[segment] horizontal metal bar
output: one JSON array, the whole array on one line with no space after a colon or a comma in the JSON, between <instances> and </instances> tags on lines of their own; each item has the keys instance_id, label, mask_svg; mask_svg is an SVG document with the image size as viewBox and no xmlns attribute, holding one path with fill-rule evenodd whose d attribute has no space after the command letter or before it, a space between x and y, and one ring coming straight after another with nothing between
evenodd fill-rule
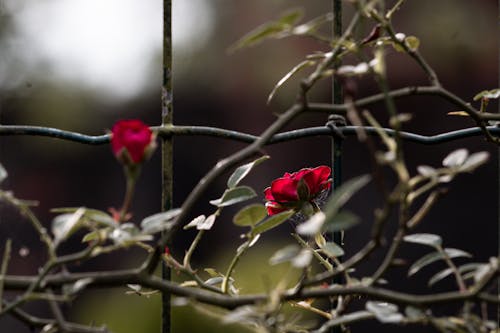
<instances>
[{"instance_id":1,"label":"horizontal metal bar","mask_svg":"<svg viewBox=\"0 0 500 333\"><path fill-rule=\"evenodd\" d=\"M15 135L34 136L44 136L86 144L95 145L99 145L108 143L110 139L110 134L94 136L53 128L34 126L0 125L0 136L11 136ZM199 126L159 126L151 128L160 136L208 136L215 137L248 143L255 141L258 137L254 135L219 128ZM481 130L477 127L473 127L430 136L426 136L408 132L401 132L401 138L406 141L429 145L442 143L470 137L481 136L482 134ZM269 144L275 144L299 139L307 137L322 136L332 135L332 130L328 127L314 127L294 130L277 134L270 140ZM345 126L337 129L345 136L354 136L359 127L355 126ZM494 135L500 135L500 127L494 126L488 126L487 129ZM372 127L364 127L364 130L370 135L377 136L376 129ZM382 129L390 135L394 135L395 131L391 129Z\"/></svg>"},{"instance_id":2,"label":"horizontal metal bar","mask_svg":"<svg viewBox=\"0 0 500 333\"><path fill-rule=\"evenodd\" d=\"M428 145L438 144L471 137L480 136L482 135L481 128L474 127L428 136L421 135L409 132L401 132L400 135L403 140ZM310 128L302 129L276 134L270 142L271 144L293 140L305 137L332 135L332 130L327 127L312 127ZM346 126L344 127L339 127L338 131L346 136L351 136L356 135L356 131L361 128L357 126ZM500 128L496 126L488 126L487 129L494 135L500 135ZM374 136L378 135L374 127L364 127L364 129L368 135ZM395 130L385 128L382 130L391 136L394 136Z\"/></svg>"},{"instance_id":3,"label":"horizontal metal bar","mask_svg":"<svg viewBox=\"0 0 500 333\"><path fill-rule=\"evenodd\" d=\"M37 126L11 125L0 125L0 136L12 136L16 135L31 136L42 136L55 138L70 141L86 144L97 145L108 143L110 139L110 135L108 134L95 136L87 135L79 133L52 128Z\"/></svg>"}]
</instances>

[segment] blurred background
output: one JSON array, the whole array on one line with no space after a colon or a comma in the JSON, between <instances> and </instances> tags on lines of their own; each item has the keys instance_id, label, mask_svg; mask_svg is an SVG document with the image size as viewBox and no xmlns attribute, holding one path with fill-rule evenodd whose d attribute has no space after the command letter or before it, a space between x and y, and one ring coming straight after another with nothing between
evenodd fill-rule
<instances>
[{"instance_id":1,"label":"blurred background","mask_svg":"<svg viewBox=\"0 0 500 333\"><path fill-rule=\"evenodd\" d=\"M0 0L0 123L4 125L39 125L96 135L105 133L117 119L139 118L151 125L159 125L161 116L162 0ZM332 0L255 0L251 1L217 0L173 0L174 70L174 124L214 126L257 135L294 101L298 80L290 80L267 107L267 96L279 79L309 53L327 50L313 40L296 38L266 42L231 54L226 51L240 37L262 23L276 18L288 8L302 7L305 11L304 21L331 10ZM36 212L48 229L54 216L49 210L54 207L83 206L104 210L121 205L125 183L121 168L115 161L108 146L90 146L38 137L2 136L0 140L0 161L10 174L2 187L13 191L18 198L39 200ZM493 0L421 0L406 2L393 19L396 31L420 37L420 49L447 88L469 102L480 90L498 88L498 2ZM438 166L449 151L462 147L493 152L491 162L471 175L463 175L449 186L450 191L416 231L442 234L445 246L460 248L474 254L474 260L484 261L498 252L498 185L496 148L479 137L436 146L405 145L410 170L421 164ZM116 333L159 331L159 297L153 296L148 299L124 294L124 289L91 291L78 298L66 310L69 317L83 323L106 323ZM214 138L180 137L175 139L174 168L174 202L179 206L196 183L219 159L243 147L239 144ZM259 192L284 172L330 163L330 138L311 138L265 148L272 159L262 164L244 181ZM294 242L289 235L292 225L284 225L263 236L260 247L251 248L236 270L235 276L243 293L261 290L273 285L286 273L286 267L269 268L267 261L275 250ZM12 238L14 253L8 269L10 274L35 274L45 258L37 236L25 220L9 207L0 205L0 244ZM446 116L447 112L459 110L439 99L431 97L413 97L397 101L398 111L412 113L414 117L404 130L430 135L474 125L467 118ZM239 235L245 231L230 223L236 208L226 210L195 254L194 263L198 267L213 267L224 272L240 241ZM132 208L135 221L159 211L161 187L159 152L144 167ZM373 209L381 202L374 186L368 186L349 203L349 209L361 215L363 223L347 232L345 250L348 255L360 248L368 238ZM190 308L175 308L174 332L242 332L241 327L226 326ZM426 77L414 63L397 52L389 50L387 56L391 88L427 83ZM407 266L392 270L387 280L398 290L429 292L454 288L444 282L430 289L426 287L427 279L441 268L436 264L406 280ZM367 151L353 136L344 141L343 179L370 172ZM97 259L72 270L132 268L143 258L141 253L131 250ZM214 212L206 201L219 197L226 183L224 177L210 189L205 200L196 207L193 217ZM302 117L291 124L287 129L325 125L327 116L316 114ZM325 79L311 92L311 99L320 102L331 101L330 83ZM180 257L194 236L193 232L180 232L171 252ZM429 251L425 248L409 244L403 247L403 255L410 263ZM18 332L30 331L7 316L0 318L0 329ZM359 277L372 273L382 258L380 254L373 257L355 274ZM377 91L371 78L357 81L360 97ZM78 235L62 246L61 254L81 248ZM44 303L30 305L25 308L35 314L50 315ZM384 122L385 112L380 104L369 109ZM375 321L354 326L353 332L377 326ZM345 22L350 18L351 11L346 1ZM491 102L489 112L495 112L498 104ZM320 320L317 316L305 314L311 320ZM366 23L366 34L372 28Z\"/></svg>"}]
</instances>

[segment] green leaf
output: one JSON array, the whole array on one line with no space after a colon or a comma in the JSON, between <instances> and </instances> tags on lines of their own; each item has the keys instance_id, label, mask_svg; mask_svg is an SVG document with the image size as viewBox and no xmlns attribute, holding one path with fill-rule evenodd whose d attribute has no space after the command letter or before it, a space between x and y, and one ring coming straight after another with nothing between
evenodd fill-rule
<instances>
[{"instance_id":1,"label":"green leaf","mask_svg":"<svg viewBox=\"0 0 500 333\"><path fill-rule=\"evenodd\" d=\"M372 313L376 318L378 320L383 323L396 323L400 322L405 318L402 314L398 312L398 306L390 303L382 302L368 301L365 306L366 310Z\"/></svg>"},{"instance_id":2,"label":"green leaf","mask_svg":"<svg viewBox=\"0 0 500 333\"><path fill-rule=\"evenodd\" d=\"M218 207L224 207L228 206L244 201L251 199L257 195L253 189L247 186L242 186L233 188L226 190L221 198L209 201L211 204Z\"/></svg>"},{"instance_id":3,"label":"green leaf","mask_svg":"<svg viewBox=\"0 0 500 333\"><path fill-rule=\"evenodd\" d=\"M261 204L254 204L247 206L242 209L235 215L233 219L233 223L239 226L253 226L264 219L267 215L266 207Z\"/></svg>"},{"instance_id":4,"label":"green leaf","mask_svg":"<svg viewBox=\"0 0 500 333\"><path fill-rule=\"evenodd\" d=\"M418 320L426 317L426 315L421 309L411 306L407 306L405 309L405 315L410 319L414 320Z\"/></svg>"},{"instance_id":5,"label":"green leaf","mask_svg":"<svg viewBox=\"0 0 500 333\"><path fill-rule=\"evenodd\" d=\"M408 272L408 276L410 276L416 273L422 268L432 263L441 259L444 257L442 253L437 251L428 254L422 257L413 264L410 268Z\"/></svg>"},{"instance_id":6,"label":"green leaf","mask_svg":"<svg viewBox=\"0 0 500 333\"><path fill-rule=\"evenodd\" d=\"M416 273L421 269L426 266L434 262L439 260L444 259L444 253L437 251L428 254L422 257L413 264L410 268L408 272L408 277ZM468 253L459 249L447 248L443 250L445 251L449 258L464 257L471 257L471 254Z\"/></svg>"},{"instance_id":7,"label":"green leaf","mask_svg":"<svg viewBox=\"0 0 500 333\"><path fill-rule=\"evenodd\" d=\"M412 51L416 51L418 48L420 44L420 40L417 37L413 36L409 36L405 38L405 40L406 46Z\"/></svg>"},{"instance_id":8,"label":"green leaf","mask_svg":"<svg viewBox=\"0 0 500 333\"><path fill-rule=\"evenodd\" d=\"M245 35L229 48L229 52L233 52L241 48L253 46L261 42L266 39L271 38L278 38L282 37L283 33L290 32L292 25L298 21L302 16L304 12L300 9L294 9L286 12L276 21L268 22L256 28Z\"/></svg>"},{"instance_id":9,"label":"green leaf","mask_svg":"<svg viewBox=\"0 0 500 333\"><path fill-rule=\"evenodd\" d=\"M324 226L324 230L327 232L334 232L348 229L356 225L360 222L360 218L356 215L348 211L342 211L337 213L334 217L327 221Z\"/></svg>"},{"instance_id":10,"label":"green leaf","mask_svg":"<svg viewBox=\"0 0 500 333\"><path fill-rule=\"evenodd\" d=\"M88 285L94 282L94 278L82 278L69 285L63 285L63 290L65 295L73 295L78 293L85 289Z\"/></svg>"},{"instance_id":11,"label":"green leaf","mask_svg":"<svg viewBox=\"0 0 500 333\"><path fill-rule=\"evenodd\" d=\"M271 157L266 155L257 159L252 162L248 163L237 168L229 178L227 182L227 187L230 189L235 188L243 178L247 176L254 167L267 160Z\"/></svg>"},{"instance_id":12,"label":"green leaf","mask_svg":"<svg viewBox=\"0 0 500 333\"><path fill-rule=\"evenodd\" d=\"M311 216L309 219L299 225L298 225L296 229L298 234L308 236L313 236L319 233L320 233L321 230L325 221L325 215L324 213L320 211Z\"/></svg>"},{"instance_id":13,"label":"green leaf","mask_svg":"<svg viewBox=\"0 0 500 333\"><path fill-rule=\"evenodd\" d=\"M329 22L333 20L333 15L332 13L328 13L321 16L315 18L303 24L297 26L293 28L292 33L292 34L297 35L303 35L315 32L319 27L325 23Z\"/></svg>"},{"instance_id":14,"label":"green leaf","mask_svg":"<svg viewBox=\"0 0 500 333\"><path fill-rule=\"evenodd\" d=\"M320 248L328 257L339 257L344 255L345 253L343 249L340 246L333 242L328 242Z\"/></svg>"},{"instance_id":15,"label":"green leaf","mask_svg":"<svg viewBox=\"0 0 500 333\"><path fill-rule=\"evenodd\" d=\"M484 263L468 263L463 265L462 265L459 267L458 268L459 273L462 274L467 272L474 271L481 267L485 265Z\"/></svg>"},{"instance_id":16,"label":"green leaf","mask_svg":"<svg viewBox=\"0 0 500 333\"><path fill-rule=\"evenodd\" d=\"M184 230L191 229L189 228L197 227L201 224L206 220L206 216L204 215L199 215L199 216L195 218L190 222L183 227Z\"/></svg>"},{"instance_id":17,"label":"green leaf","mask_svg":"<svg viewBox=\"0 0 500 333\"><path fill-rule=\"evenodd\" d=\"M472 171L481 165L487 162L489 158L489 153L484 151L480 152L478 152L474 153L469 156L468 157L460 168L460 171L464 172L465 171L469 172Z\"/></svg>"},{"instance_id":18,"label":"green leaf","mask_svg":"<svg viewBox=\"0 0 500 333\"><path fill-rule=\"evenodd\" d=\"M483 98L493 99L497 99L500 98L500 89L494 89L492 90L486 90L482 91L476 95L474 96L473 100L476 101L477 101Z\"/></svg>"},{"instance_id":19,"label":"green leaf","mask_svg":"<svg viewBox=\"0 0 500 333\"><path fill-rule=\"evenodd\" d=\"M216 277L222 275L215 270L216 269L210 268L205 268L204 271L208 273L210 276L211 277Z\"/></svg>"},{"instance_id":20,"label":"green leaf","mask_svg":"<svg viewBox=\"0 0 500 333\"><path fill-rule=\"evenodd\" d=\"M404 237L404 241L412 243L414 243L431 246L435 248L441 245L442 244L442 240L440 236L433 234L423 233L420 233L416 234L408 235Z\"/></svg>"},{"instance_id":21,"label":"green leaf","mask_svg":"<svg viewBox=\"0 0 500 333\"><path fill-rule=\"evenodd\" d=\"M172 226L173 220L181 211L181 209L173 209L168 211L155 214L145 218L140 223L143 233L150 234L162 231L167 230Z\"/></svg>"},{"instance_id":22,"label":"green leaf","mask_svg":"<svg viewBox=\"0 0 500 333\"><path fill-rule=\"evenodd\" d=\"M292 244L280 249L273 254L269 260L270 265L275 265L289 261L290 261L296 257L300 251L300 247L298 245Z\"/></svg>"},{"instance_id":23,"label":"green leaf","mask_svg":"<svg viewBox=\"0 0 500 333\"><path fill-rule=\"evenodd\" d=\"M62 207L56 208L51 209L51 212L58 213L74 213L80 209L84 209L83 216L90 222L95 222L99 225L109 226L112 227L116 226L116 222L109 214L105 212L100 210L83 207Z\"/></svg>"},{"instance_id":24,"label":"green leaf","mask_svg":"<svg viewBox=\"0 0 500 333\"><path fill-rule=\"evenodd\" d=\"M293 8L295 9L290 9L285 12L280 18L278 22L283 25L292 25L294 24L302 18L304 13L303 9L299 8Z\"/></svg>"},{"instance_id":25,"label":"green leaf","mask_svg":"<svg viewBox=\"0 0 500 333\"><path fill-rule=\"evenodd\" d=\"M140 230L132 223L125 223L120 225L116 228L110 233L110 238L118 245L125 246L129 246L139 242L152 240L154 238L148 234L141 234Z\"/></svg>"},{"instance_id":26,"label":"green leaf","mask_svg":"<svg viewBox=\"0 0 500 333\"><path fill-rule=\"evenodd\" d=\"M437 273L430 278L428 282L428 286L431 286L449 276L453 273L453 269L451 268L447 268Z\"/></svg>"},{"instance_id":27,"label":"green leaf","mask_svg":"<svg viewBox=\"0 0 500 333\"><path fill-rule=\"evenodd\" d=\"M104 228L106 229L101 229L95 230L91 232L86 234L82 239L82 242L89 242L95 240L103 240L107 238L107 235L109 231L109 228Z\"/></svg>"},{"instance_id":28,"label":"green leaf","mask_svg":"<svg viewBox=\"0 0 500 333\"><path fill-rule=\"evenodd\" d=\"M6 170L2 165L1 163L0 166L0 183L7 178L8 174Z\"/></svg>"},{"instance_id":29,"label":"green leaf","mask_svg":"<svg viewBox=\"0 0 500 333\"><path fill-rule=\"evenodd\" d=\"M443 166L451 168L461 166L466 160L469 155L469 154L468 150L464 148L460 148L448 154L442 162Z\"/></svg>"},{"instance_id":30,"label":"green leaf","mask_svg":"<svg viewBox=\"0 0 500 333\"><path fill-rule=\"evenodd\" d=\"M311 249L307 248L303 248L291 261L293 267L299 268L303 268L308 266L313 258L313 254Z\"/></svg>"},{"instance_id":31,"label":"green leaf","mask_svg":"<svg viewBox=\"0 0 500 333\"><path fill-rule=\"evenodd\" d=\"M339 210L352 196L369 182L371 178L370 175L363 175L351 179L344 183L342 186L335 190L326 204L324 210L326 217L326 221L330 220L334 216L338 213Z\"/></svg>"},{"instance_id":32,"label":"green leaf","mask_svg":"<svg viewBox=\"0 0 500 333\"><path fill-rule=\"evenodd\" d=\"M217 215L216 214L212 214L197 224L197 230L210 230L214 224L217 217Z\"/></svg>"},{"instance_id":33,"label":"green leaf","mask_svg":"<svg viewBox=\"0 0 500 333\"><path fill-rule=\"evenodd\" d=\"M81 225L81 220L85 211L85 208L80 208L72 214L65 214L59 215L54 218L52 222L52 232L55 238L54 240L57 247L58 244L66 239L77 230L78 230Z\"/></svg>"},{"instance_id":34,"label":"green leaf","mask_svg":"<svg viewBox=\"0 0 500 333\"><path fill-rule=\"evenodd\" d=\"M296 213L292 210L289 211L286 211L276 214L272 216L255 226L252 230L252 235L255 235L263 233L281 224L287 220Z\"/></svg>"},{"instance_id":35,"label":"green leaf","mask_svg":"<svg viewBox=\"0 0 500 333\"><path fill-rule=\"evenodd\" d=\"M305 67L312 66L316 64L316 62L311 60L304 60L294 67L280 79L273 89L269 95L267 100L267 104L269 104L276 93L281 86L287 81L295 74Z\"/></svg>"}]
</instances>

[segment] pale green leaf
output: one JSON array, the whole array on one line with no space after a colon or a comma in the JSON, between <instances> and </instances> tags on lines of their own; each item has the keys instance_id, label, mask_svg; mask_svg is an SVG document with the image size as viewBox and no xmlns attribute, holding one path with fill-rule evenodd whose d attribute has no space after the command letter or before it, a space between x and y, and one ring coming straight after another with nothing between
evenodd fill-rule
<instances>
[{"instance_id":1,"label":"pale green leaf","mask_svg":"<svg viewBox=\"0 0 500 333\"><path fill-rule=\"evenodd\" d=\"M321 230L325 221L325 215L324 213L320 211L311 216L308 220L301 224L297 226L297 233L301 235L309 236L313 236L319 233L320 233Z\"/></svg>"},{"instance_id":2,"label":"pale green leaf","mask_svg":"<svg viewBox=\"0 0 500 333\"><path fill-rule=\"evenodd\" d=\"M469 156L468 157L460 168L460 171L472 171L481 165L487 162L489 158L489 154L488 152L482 151L483 152L478 152L474 153Z\"/></svg>"},{"instance_id":3,"label":"pale green leaf","mask_svg":"<svg viewBox=\"0 0 500 333\"><path fill-rule=\"evenodd\" d=\"M327 13L323 15L315 18L303 24L297 26L293 28L292 33L292 34L297 35L302 35L309 34L314 32L322 25L333 20L333 14L331 13Z\"/></svg>"},{"instance_id":4,"label":"pale green leaf","mask_svg":"<svg viewBox=\"0 0 500 333\"><path fill-rule=\"evenodd\" d=\"M85 209L84 208L80 208L71 214L65 214L59 215L54 218L52 222L52 232L55 238L55 244L57 245L61 242L66 239L77 230L81 225L81 219L84 213Z\"/></svg>"},{"instance_id":5,"label":"pale green leaf","mask_svg":"<svg viewBox=\"0 0 500 333\"><path fill-rule=\"evenodd\" d=\"M257 225L252 229L252 234L255 235L263 233L278 226L287 220L293 215L295 214L295 211L291 210L289 211L285 211L274 215L263 221Z\"/></svg>"},{"instance_id":6,"label":"pale green leaf","mask_svg":"<svg viewBox=\"0 0 500 333\"><path fill-rule=\"evenodd\" d=\"M83 207L61 207L59 208L55 208L51 209L51 212L58 213L74 213L79 210L83 208L83 216L90 222L94 222L98 225L108 226L112 227L116 225L116 221L106 212L100 210Z\"/></svg>"},{"instance_id":7,"label":"pale green leaf","mask_svg":"<svg viewBox=\"0 0 500 333\"><path fill-rule=\"evenodd\" d=\"M495 89L491 90L486 90L482 91L473 97L474 101L475 101L479 100L483 98L492 99L496 99L500 98L500 89Z\"/></svg>"},{"instance_id":8,"label":"pale green leaf","mask_svg":"<svg viewBox=\"0 0 500 333\"><path fill-rule=\"evenodd\" d=\"M216 214L212 214L202 221L196 226L197 230L210 230L214 224L217 216Z\"/></svg>"},{"instance_id":9,"label":"pale green leaf","mask_svg":"<svg viewBox=\"0 0 500 333\"><path fill-rule=\"evenodd\" d=\"M428 265L439 260L444 259L444 253L437 251L428 254L422 257L413 264L410 268L408 272L408 277L418 272L419 270ZM448 248L444 249L444 250L449 258L464 257L471 257L471 254L459 249Z\"/></svg>"},{"instance_id":10,"label":"pale green leaf","mask_svg":"<svg viewBox=\"0 0 500 333\"><path fill-rule=\"evenodd\" d=\"M269 38L281 38L285 32L290 33L293 24L295 24L302 16L304 12L300 9L295 9L285 12L278 20L274 21L268 22L256 28L245 35L229 48L229 52L233 52L241 48L253 46Z\"/></svg>"},{"instance_id":11,"label":"pale green leaf","mask_svg":"<svg viewBox=\"0 0 500 333\"><path fill-rule=\"evenodd\" d=\"M254 204L247 206L242 209L235 215L233 219L233 223L239 226L253 226L263 220L267 215L266 207L261 204Z\"/></svg>"},{"instance_id":12,"label":"pale green leaf","mask_svg":"<svg viewBox=\"0 0 500 333\"><path fill-rule=\"evenodd\" d=\"M428 282L428 286L431 286L449 276L454 273L452 268L447 268L437 273L430 278Z\"/></svg>"},{"instance_id":13,"label":"pale green leaf","mask_svg":"<svg viewBox=\"0 0 500 333\"><path fill-rule=\"evenodd\" d=\"M269 95L267 100L267 104L269 104L276 93L280 87L294 75L302 69L306 67L315 65L316 62L311 60L304 60L295 66L280 79L273 89Z\"/></svg>"},{"instance_id":14,"label":"pale green leaf","mask_svg":"<svg viewBox=\"0 0 500 333\"><path fill-rule=\"evenodd\" d=\"M227 186L229 189L234 188L238 185L241 180L248 175L253 168L258 165L264 161L268 160L270 157L266 155L257 159L252 162L248 163L237 168L229 178L227 182Z\"/></svg>"},{"instance_id":15,"label":"pale green leaf","mask_svg":"<svg viewBox=\"0 0 500 333\"><path fill-rule=\"evenodd\" d=\"M333 242L328 242L323 246L321 248L322 252L323 252L329 257L339 257L344 255L345 254L344 250L340 246Z\"/></svg>"},{"instance_id":16,"label":"pale green leaf","mask_svg":"<svg viewBox=\"0 0 500 333\"><path fill-rule=\"evenodd\" d=\"M428 265L443 258L444 257L442 253L437 251L428 254L422 257L415 262L413 263L408 272L408 276L410 276L418 272L419 270Z\"/></svg>"},{"instance_id":17,"label":"pale green leaf","mask_svg":"<svg viewBox=\"0 0 500 333\"><path fill-rule=\"evenodd\" d=\"M442 240L440 236L439 235L424 233L417 233L419 234L414 234L408 235L404 237L404 241L412 243L414 243L431 246L434 247L440 246L442 244Z\"/></svg>"},{"instance_id":18,"label":"pale green leaf","mask_svg":"<svg viewBox=\"0 0 500 333\"><path fill-rule=\"evenodd\" d=\"M469 155L468 149L462 148L454 151L448 154L442 162L443 166L448 167L458 167L462 165L466 160Z\"/></svg>"},{"instance_id":19,"label":"pale green leaf","mask_svg":"<svg viewBox=\"0 0 500 333\"><path fill-rule=\"evenodd\" d=\"M366 310L372 313L376 318L378 320L383 323L396 323L400 322L405 318L402 314L398 312L398 307L395 305L390 303L382 302L368 301L365 306Z\"/></svg>"},{"instance_id":20,"label":"pale green leaf","mask_svg":"<svg viewBox=\"0 0 500 333\"><path fill-rule=\"evenodd\" d=\"M195 218L183 227L184 230L190 229L191 228L196 227L205 221L206 217L205 215L201 215Z\"/></svg>"},{"instance_id":21,"label":"pale green leaf","mask_svg":"<svg viewBox=\"0 0 500 333\"><path fill-rule=\"evenodd\" d=\"M300 247L298 245L292 244L280 249L273 254L269 260L270 265L275 265L286 262L290 261L297 256L300 251Z\"/></svg>"},{"instance_id":22,"label":"pale green leaf","mask_svg":"<svg viewBox=\"0 0 500 333\"><path fill-rule=\"evenodd\" d=\"M309 248L304 248L291 260L292 266L296 267L297 268L302 268L307 267L310 263L313 257L313 255L312 250L308 249Z\"/></svg>"},{"instance_id":23,"label":"pale green leaf","mask_svg":"<svg viewBox=\"0 0 500 333\"><path fill-rule=\"evenodd\" d=\"M82 278L69 285L65 285L63 286L64 294L69 295L73 295L78 293L85 289L88 285L94 282L94 278Z\"/></svg>"},{"instance_id":24,"label":"pale green leaf","mask_svg":"<svg viewBox=\"0 0 500 333\"><path fill-rule=\"evenodd\" d=\"M218 207L224 207L228 206L248 200L256 196L257 195L253 189L247 186L238 186L240 187L231 188L226 190L221 198L209 201L211 204Z\"/></svg>"},{"instance_id":25,"label":"pale green leaf","mask_svg":"<svg viewBox=\"0 0 500 333\"><path fill-rule=\"evenodd\" d=\"M412 51L416 51L418 48L420 44L420 40L417 37L413 36L409 36L405 38L405 43L408 48Z\"/></svg>"},{"instance_id":26,"label":"pale green leaf","mask_svg":"<svg viewBox=\"0 0 500 333\"><path fill-rule=\"evenodd\" d=\"M341 211L325 223L323 230L326 232L334 232L348 229L356 225L360 222L360 218L356 215L348 211Z\"/></svg>"},{"instance_id":27,"label":"pale green leaf","mask_svg":"<svg viewBox=\"0 0 500 333\"><path fill-rule=\"evenodd\" d=\"M6 170L2 165L1 163L0 166L0 183L7 178L8 174Z\"/></svg>"},{"instance_id":28,"label":"pale green leaf","mask_svg":"<svg viewBox=\"0 0 500 333\"><path fill-rule=\"evenodd\" d=\"M143 233L150 234L162 231L167 230L172 226L173 220L181 211L181 209L173 209L168 211L155 214L147 217L142 220L140 224L142 229Z\"/></svg>"},{"instance_id":29,"label":"pale green leaf","mask_svg":"<svg viewBox=\"0 0 500 333\"><path fill-rule=\"evenodd\" d=\"M213 277L220 276L220 272L219 274L215 269L211 268L205 268L204 271L208 273L211 276L209 277Z\"/></svg>"},{"instance_id":30,"label":"pale green leaf","mask_svg":"<svg viewBox=\"0 0 500 333\"><path fill-rule=\"evenodd\" d=\"M88 242L96 240L104 240L107 236L107 235L109 228L105 228L107 229L100 229L92 231L93 232L88 233L82 238L82 242Z\"/></svg>"},{"instance_id":31,"label":"pale green leaf","mask_svg":"<svg viewBox=\"0 0 500 333\"><path fill-rule=\"evenodd\" d=\"M338 213L339 209L357 192L369 182L371 178L369 175L363 175L351 179L345 182L342 186L335 190L326 204L324 210L326 217L327 222L334 216Z\"/></svg>"},{"instance_id":32,"label":"pale green leaf","mask_svg":"<svg viewBox=\"0 0 500 333\"><path fill-rule=\"evenodd\" d=\"M424 318L426 315L422 310L413 306L407 306L405 309L405 314L408 318L412 320L416 320Z\"/></svg>"},{"instance_id":33,"label":"pale green leaf","mask_svg":"<svg viewBox=\"0 0 500 333\"><path fill-rule=\"evenodd\" d=\"M138 242L149 241L153 239L152 235L146 234L142 234L138 228L134 224L130 223L125 223L120 225L111 232L109 238L114 241L115 244L122 246L129 246L138 243Z\"/></svg>"}]
</instances>

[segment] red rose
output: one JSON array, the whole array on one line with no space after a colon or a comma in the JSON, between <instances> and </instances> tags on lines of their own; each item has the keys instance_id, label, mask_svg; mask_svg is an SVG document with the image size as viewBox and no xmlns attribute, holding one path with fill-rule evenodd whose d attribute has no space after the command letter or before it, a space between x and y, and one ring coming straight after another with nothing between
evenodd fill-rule
<instances>
[{"instance_id":1,"label":"red rose","mask_svg":"<svg viewBox=\"0 0 500 333\"><path fill-rule=\"evenodd\" d=\"M111 144L112 150L118 160L127 165L134 164L138 164L150 157L155 147L155 138L150 128L141 121L133 119L134 120L122 120L115 123L111 132Z\"/></svg>"},{"instance_id":2,"label":"red rose","mask_svg":"<svg viewBox=\"0 0 500 333\"><path fill-rule=\"evenodd\" d=\"M268 215L273 215L289 209L300 209L305 202L312 202L321 192L330 188L331 184L331 169L327 166L319 166L315 168L305 168L293 173L285 173L284 176L273 181L270 186L264 190Z\"/></svg>"}]
</instances>

